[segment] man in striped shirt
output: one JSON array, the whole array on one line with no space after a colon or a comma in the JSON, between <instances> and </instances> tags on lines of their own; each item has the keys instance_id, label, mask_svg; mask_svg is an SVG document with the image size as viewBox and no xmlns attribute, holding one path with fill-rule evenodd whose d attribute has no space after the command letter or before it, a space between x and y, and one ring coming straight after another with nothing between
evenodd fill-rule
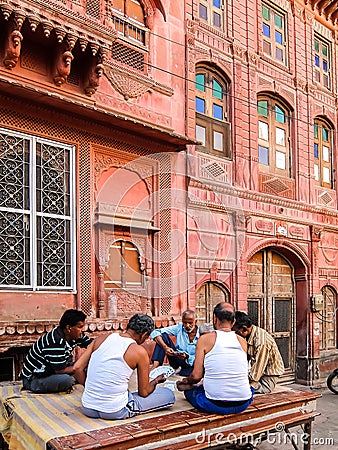
<instances>
[{"instance_id":1,"label":"man in striped shirt","mask_svg":"<svg viewBox=\"0 0 338 450\"><path fill-rule=\"evenodd\" d=\"M74 383L73 355L73 351L76 346L86 348L93 339L82 333L85 323L86 315L81 311L71 309L65 311L61 318L58 326L37 340L30 349L25 359L22 370L19 377L23 380L23 388L37 393L60 392L65 392L70 391Z\"/></svg>"},{"instance_id":2,"label":"man in striped shirt","mask_svg":"<svg viewBox=\"0 0 338 450\"><path fill-rule=\"evenodd\" d=\"M273 391L280 375L284 374L284 367L283 360L276 343L273 337L265 330L253 324L249 316L245 312L237 311L235 315L236 322L232 329L238 334L246 339L248 345L247 349L248 357L251 366L249 373L250 384L254 389L256 393L269 393Z\"/></svg>"}]
</instances>

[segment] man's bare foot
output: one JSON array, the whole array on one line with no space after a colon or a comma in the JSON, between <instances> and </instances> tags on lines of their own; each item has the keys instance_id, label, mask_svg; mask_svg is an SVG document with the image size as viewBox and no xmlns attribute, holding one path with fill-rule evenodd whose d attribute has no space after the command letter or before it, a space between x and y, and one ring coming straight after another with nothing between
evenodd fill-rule
<instances>
[{"instance_id":1,"label":"man's bare foot","mask_svg":"<svg viewBox=\"0 0 338 450\"><path fill-rule=\"evenodd\" d=\"M176 384L177 389L182 392L183 391L189 390L193 389L194 385L189 383L185 383L181 381L177 381Z\"/></svg>"}]
</instances>

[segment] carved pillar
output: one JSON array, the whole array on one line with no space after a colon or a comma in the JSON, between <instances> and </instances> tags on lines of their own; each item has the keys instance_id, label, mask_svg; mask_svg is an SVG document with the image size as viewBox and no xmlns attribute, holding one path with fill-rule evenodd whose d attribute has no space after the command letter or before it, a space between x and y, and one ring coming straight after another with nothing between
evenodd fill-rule
<instances>
[{"instance_id":1,"label":"carved pillar","mask_svg":"<svg viewBox=\"0 0 338 450\"><path fill-rule=\"evenodd\" d=\"M107 317L106 304L107 304L106 299L106 294L104 286L103 273L103 268L101 267L99 268L98 277L98 314L99 318L105 318Z\"/></svg>"}]
</instances>

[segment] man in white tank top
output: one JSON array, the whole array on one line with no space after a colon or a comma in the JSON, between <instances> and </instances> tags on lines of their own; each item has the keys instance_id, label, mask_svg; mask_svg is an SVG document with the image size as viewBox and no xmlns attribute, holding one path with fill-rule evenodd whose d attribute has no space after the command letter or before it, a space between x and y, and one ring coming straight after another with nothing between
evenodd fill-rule
<instances>
[{"instance_id":1,"label":"man in white tank top","mask_svg":"<svg viewBox=\"0 0 338 450\"><path fill-rule=\"evenodd\" d=\"M74 365L75 374L79 382L85 386L82 398L83 413L91 418L114 419L123 419L135 416L135 415L169 407L173 405L175 401L174 393L170 389L163 387L155 389L157 384L166 380L162 374L149 382L149 357L147 351L141 345L150 335L154 328L154 321L150 316L142 314L136 314L129 320L126 330L120 333L111 333L97 338ZM137 369L138 392L132 393L128 389L128 383L134 369Z\"/></svg>"},{"instance_id":2,"label":"man in white tank top","mask_svg":"<svg viewBox=\"0 0 338 450\"><path fill-rule=\"evenodd\" d=\"M196 408L206 412L218 414L232 414L242 412L249 406L253 399L253 389L250 388L248 374L247 347L246 340L231 330L236 318L234 308L230 303L222 302L214 307L213 318L213 324L216 331L207 333L201 336L197 342L195 362L192 374L177 383L178 390L183 391L187 400ZM203 385L195 386L203 379Z\"/></svg>"}]
</instances>

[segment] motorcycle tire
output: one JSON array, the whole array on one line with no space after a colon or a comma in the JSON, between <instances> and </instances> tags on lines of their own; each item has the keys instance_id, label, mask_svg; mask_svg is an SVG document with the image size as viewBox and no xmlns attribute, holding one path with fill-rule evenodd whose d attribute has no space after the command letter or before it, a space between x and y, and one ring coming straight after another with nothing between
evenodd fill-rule
<instances>
[{"instance_id":1,"label":"motorcycle tire","mask_svg":"<svg viewBox=\"0 0 338 450\"><path fill-rule=\"evenodd\" d=\"M327 385L328 387L333 393L338 395L338 370L335 370L328 376L327 381Z\"/></svg>"}]
</instances>

